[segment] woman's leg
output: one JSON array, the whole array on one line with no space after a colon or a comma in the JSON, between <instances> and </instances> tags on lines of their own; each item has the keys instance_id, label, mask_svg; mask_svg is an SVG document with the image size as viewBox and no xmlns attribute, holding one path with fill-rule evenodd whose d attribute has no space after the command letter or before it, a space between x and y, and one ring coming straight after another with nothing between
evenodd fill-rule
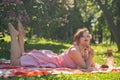
<instances>
[{"instance_id":1,"label":"woman's leg","mask_svg":"<svg viewBox=\"0 0 120 80\"><path fill-rule=\"evenodd\" d=\"M25 31L21 22L18 20L18 28L19 34L18 39L20 47L21 55L23 55L24 51L24 43Z\"/></svg>"},{"instance_id":2,"label":"woman's leg","mask_svg":"<svg viewBox=\"0 0 120 80\"><path fill-rule=\"evenodd\" d=\"M20 48L18 41L18 38L19 32L15 30L15 29L11 23L8 23L8 27L10 32L11 40L11 48L10 53L11 51L11 58L10 56L11 60L11 64L14 65L20 65L20 59L21 55L20 51L21 53Z\"/></svg>"}]
</instances>

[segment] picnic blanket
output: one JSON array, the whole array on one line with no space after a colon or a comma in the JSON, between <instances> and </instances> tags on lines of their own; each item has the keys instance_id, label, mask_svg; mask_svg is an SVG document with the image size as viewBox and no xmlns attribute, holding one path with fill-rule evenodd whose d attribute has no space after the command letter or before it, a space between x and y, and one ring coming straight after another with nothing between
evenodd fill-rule
<instances>
[{"instance_id":1,"label":"picnic blanket","mask_svg":"<svg viewBox=\"0 0 120 80\"><path fill-rule=\"evenodd\" d=\"M103 72L113 72L117 73L120 72L120 67L114 67L110 68L106 65L99 65L97 64L95 68L92 67L88 69L81 69L83 68L79 69L73 69L64 67L58 68L42 68L38 67L26 66L27 67L19 66L14 66L10 64L10 60L7 60L3 58L1 58L0 61L0 77L5 77L20 76L34 76L41 75L54 74L58 74L62 73L67 74L81 74L88 73Z\"/></svg>"}]
</instances>

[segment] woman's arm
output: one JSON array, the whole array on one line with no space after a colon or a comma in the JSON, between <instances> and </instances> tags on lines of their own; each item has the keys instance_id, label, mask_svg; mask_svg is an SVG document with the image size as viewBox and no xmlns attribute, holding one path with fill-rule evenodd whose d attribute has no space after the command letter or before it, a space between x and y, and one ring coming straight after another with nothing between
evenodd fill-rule
<instances>
[{"instance_id":1,"label":"woman's arm","mask_svg":"<svg viewBox=\"0 0 120 80\"><path fill-rule=\"evenodd\" d=\"M94 55L94 51L90 46L88 49L88 58L86 60L86 65L87 67L91 67L95 66L94 59L93 61Z\"/></svg>"},{"instance_id":2,"label":"woman's arm","mask_svg":"<svg viewBox=\"0 0 120 80\"><path fill-rule=\"evenodd\" d=\"M73 61L77 64L79 68L87 68L85 61L83 58L81 53L75 48L71 48L69 52L69 55Z\"/></svg>"}]
</instances>

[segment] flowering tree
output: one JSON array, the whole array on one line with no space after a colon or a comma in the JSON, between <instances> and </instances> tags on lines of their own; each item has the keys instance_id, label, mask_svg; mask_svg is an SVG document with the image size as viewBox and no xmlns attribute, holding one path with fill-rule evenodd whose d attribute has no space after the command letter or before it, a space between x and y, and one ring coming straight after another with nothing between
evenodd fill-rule
<instances>
[{"instance_id":1,"label":"flowering tree","mask_svg":"<svg viewBox=\"0 0 120 80\"><path fill-rule=\"evenodd\" d=\"M7 30L7 26L8 22L15 22L12 24L15 24L17 18L18 19L21 21L25 22L26 23L30 21L30 19L23 5L24 5L23 1L21 0L2 0L0 3L1 3L0 6L0 14L1 12L0 16L1 20L0 21L1 25L0 23L0 30L2 33L3 35L5 31L6 28Z\"/></svg>"}]
</instances>

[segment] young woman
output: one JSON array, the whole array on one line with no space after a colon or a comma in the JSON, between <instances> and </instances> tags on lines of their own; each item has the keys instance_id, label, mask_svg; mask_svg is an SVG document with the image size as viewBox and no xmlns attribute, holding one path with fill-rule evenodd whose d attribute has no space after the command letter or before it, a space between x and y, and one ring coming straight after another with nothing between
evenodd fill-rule
<instances>
[{"instance_id":1,"label":"young woman","mask_svg":"<svg viewBox=\"0 0 120 80\"><path fill-rule=\"evenodd\" d=\"M23 28L22 24L18 19L18 31L16 30L15 29L11 23L8 24L9 29L11 37L11 64L14 65L28 66L45 67L57 68L61 67L74 68L87 68L92 67L94 66L94 62L93 58L94 56L94 52L92 48L90 46L90 42L92 37L87 28L83 28L78 30L75 34L73 38L73 42L74 42L72 46L67 50L63 53L59 55L58 55L53 52L49 50L31 50L30 52L26 53L24 51L24 42L25 32Z\"/></svg>"}]
</instances>

